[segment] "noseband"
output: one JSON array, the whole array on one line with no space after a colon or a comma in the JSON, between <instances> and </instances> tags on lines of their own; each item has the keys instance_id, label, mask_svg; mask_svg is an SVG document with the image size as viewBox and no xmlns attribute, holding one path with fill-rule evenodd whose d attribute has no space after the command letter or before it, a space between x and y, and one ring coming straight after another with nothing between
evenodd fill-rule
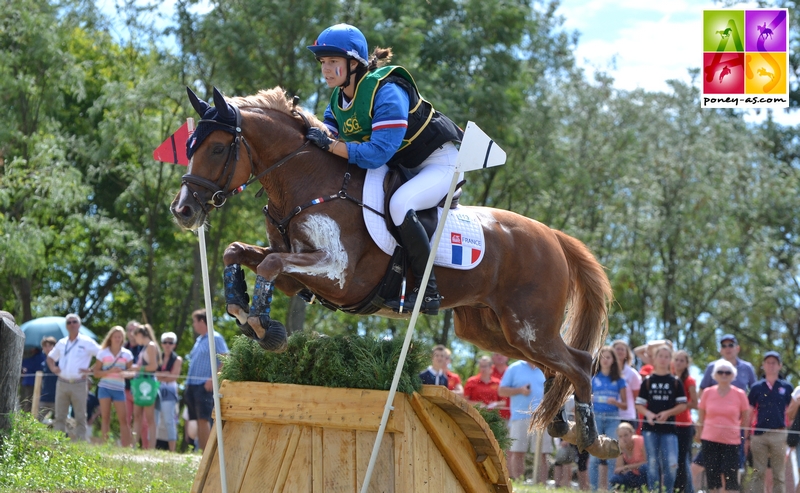
<instances>
[{"instance_id":1,"label":"noseband","mask_svg":"<svg viewBox=\"0 0 800 493\"><path fill-rule=\"evenodd\" d=\"M235 113L236 119L236 126L230 125L214 120L200 120L198 124L213 124L232 134L234 138L230 145L224 167L214 181L190 174L182 175L182 185L186 185L195 200L207 215L209 212L207 204L219 209L225 204L228 198L241 192L248 186L301 153L310 141L306 140L303 144L288 155L257 175L254 165L250 146L241 131L242 121L242 115L238 107L231 105ZM227 192L234 175L239 159L240 144L244 144L250 163L250 172L251 178L245 183ZM203 188L211 192L211 198L204 202L199 195L190 185L195 185ZM308 120L301 112L292 111L303 119L306 126L310 127ZM217 184L223 180L226 180L224 187Z\"/></svg>"}]
</instances>

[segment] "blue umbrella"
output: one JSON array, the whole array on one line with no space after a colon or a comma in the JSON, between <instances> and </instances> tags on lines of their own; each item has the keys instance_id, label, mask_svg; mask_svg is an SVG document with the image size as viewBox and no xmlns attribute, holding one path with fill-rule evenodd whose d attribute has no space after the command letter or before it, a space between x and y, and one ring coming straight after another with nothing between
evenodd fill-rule
<instances>
[{"instance_id":1,"label":"blue umbrella","mask_svg":"<svg viewBox=\"0 0 800 493\"><path fill-rule=\"evenodd\" d=\"M66 318L58 316L51 316L36 319L26 322L20 327L25 335L25 347L40 347L41 341L44 337L51 336L58 340L69 335L66 326ZM85 335L96 341L97 337L92 331L82 325L79 332Z\"/></svg>"}]
</instances>

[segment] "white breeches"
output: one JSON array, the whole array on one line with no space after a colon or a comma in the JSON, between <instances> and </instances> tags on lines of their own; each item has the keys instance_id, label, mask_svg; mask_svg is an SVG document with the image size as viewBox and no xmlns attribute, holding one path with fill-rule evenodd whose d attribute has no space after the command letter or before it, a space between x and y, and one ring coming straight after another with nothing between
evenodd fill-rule
<instances>
[{"instance_id":1,"label":"white breeches","mask_svg":"<svg viewBox=\"0 0 800 493\"><path fill-rule=\"evenodd\" d=\"M408 210L424 210L435 206L446 196L455 171L458 150L453 143L448 142L432 153L420 166L412 170L416 175L400 187L391 198L389 208L393 223L398 226L402 223Z\"/></svg>"}]
</instances>

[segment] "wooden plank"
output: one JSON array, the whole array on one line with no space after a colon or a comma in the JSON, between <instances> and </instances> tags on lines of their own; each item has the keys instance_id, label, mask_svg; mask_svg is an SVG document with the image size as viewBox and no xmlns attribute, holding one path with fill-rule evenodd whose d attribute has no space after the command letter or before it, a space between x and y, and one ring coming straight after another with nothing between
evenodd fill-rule
<instances>
[{"instance_id":1,"label":"wooden plank","mask_svg":"<svg viewBox=\"0 0 800 493\"><path fill-rule=\"evenodd\" d=\"M349 431L334 429L323 429L323 453L324 487L325 493L351 493L355 491L357 482L355 461L356 457L356 446L355 431Z\"/></svg>"},{"instance_id":2,"label":"wooden plank","mask_svg":"<svg viewBox=\"0 0 800 493\"><path fill-rule=\"evenodd\" d=\"M274 489L290 439L295 426L291 425L281 426L282 425L261 424L256 442L257 444L250 459L250 464L243 480L240 493L260 493Z\"/></svg>"},{"instance_id":3,"label":"wooden plank","mask_svg":"<svg viewBox=\"0 0 800 493\"><path fill-rule=\"evenodd\" d=\"M411 440L413 426L413 422L416 418L413 412L407 412L410 408L404 405L404 412L398 415L398 419L403 419L406 433L394 433L394 452L395 492L400 493L413 491L414 479L413 458L410 444ZM406 402L407 396L405 396L402 402Z\"/></svg>"},{"instance_id":4,"label":"wooden plank","mask_svg":"<svg viewBox=\"0 0 800 493\"><path fill-rule=\"evenodd\" d=\"M429 450L427 444L429 440L428 433L417 415L414 414L413 432L411 442L411 447L413 456L414 486L412 491L419 493L438 493L429 489L430 480L429 473L430 462L428 455Z\"/></svg>"},{"instance_id":5,"label":"wooden plank","mask_svg":"<svg viewBox=\"0 0 800 493\"><path fill-rule=\"evenodd\" d=\"M444 475L444 489L441 491L456 493L465 493L465 489L461 485L451 470L448 467Z\"/></svg>"},{"instance_id":6,"label":"wooden plank","mask_svg":"<svg viewBox=\"0 0 800 493\"><path fill-rule=\"evenodd\" d=\"M275 484L272 490L272 493L282 493L294 456L296 452L301 432L301 427L294 424L289 438L287 442L287 446L280 462L280 468L276 478Z\"/></svg>"},{"instance_id":7,"label":"wooden plank","mask_svg":"<svg viewBox=\"0 0 800 493\"><path fill-rule=\"evenodd\" d=\"M455 421L439 407L423 398L418 394L413 394L411 398L411 404L426 430L437 446L450 468L468 493L485 493L494 492L495 488L487 479L476 461L476 455L469 441Z\"/></svg>"},{"instance_id":8,"label":"wooden plank","mask_svg":"<svg viewBox=\"0 0 800 493\"><path fill-rule=\"evenodd\" d=\"M226 421L249 421L284 424L294 424L353 430L366 430L375 431L379 428L388 392L375 390L335 388L254 382L239 382L223 381L220 391L222 395L221 402L222 419ZM396 394L394 402L395 411L391 412L386 428L387 432L402 432L402 420L396 420L395 416L404 406L404 398L402 394Z\"/></svg>"},{"instance_id":9,"label":"wooden plank","mask_svg":"<svg viewBox=\"0 0 800 493\"><path fill-rule=\"evenodd\" d=\"M395 491L394 448L394 434L387 433L382 440L368 490L374 493L390 493ZM361 431L356 431L356 465L357 491L361 491L371 455L377 436L377 432Z\"/></svg>"},{"instance_id":10,"label":"wooden plank","mask_svg":"<svg viewBox=\"0 0 800 493\"><path fill-rule=\"evenodd\" d=\"M324 449L323 446L323 429L318 427L312 427L312 487L313 493L324 493L324 479L323 456Z\"/></svg>"},{"instance_id":11,"label":"wooden plank","mask_svg":"<svg viewBox=\"0 0 800 493\"><path fill-rule=\"evenodd\" d=\"M251 459L261 423L225 423L223 433L223 438L225 449L225 466L227 490L231 492L239 492L249 463ZM215 453L206 480L204 492L209 493L216 493L222 491L219 455Z\"/></svg>"},{"instance_id":12,"label":"wooden plank","mask_svg":"<svg viewBox=\"0 0 800 493\"><path fill-rule=\"evenodd\" d=\"M449 467L434 441L429 439L427 440L428 450L429 476L428 489L432 492L442 492L447 491L444 487L444 479L447 474L452 474Z\"/></svg>"},{"instance_id":13,"label":"wooden plank","mask_svg":"<svg viewBox=\"0 0 800 493\"><path fill-rule=\"evenodd\" d=\"M505 457L488 425L477 410L464 399L441 386L424 385L421 394L424 398L440 407L455 421L467 437L478 455L486 455L491 462L498 475L498 480L493 482L501 489L497 491L510 491L510 482Z\"/></svg>"},{"instance_id":14,"label":"wooden plank","mask_svg":"<svg viewBox=\"0 0 800 493\"><path fill-rule=\"evenodd\" d=\"M200 493L204 492L205 483L214 457L217 455L217 443L216 422L212 427L212 428L205 448L191 489L191 493Z\"/></svg>"},{"instance_id":15,"label":"wooden plank","mask_svg":"<svg viewBox=\"0 0 800 493\"><path fill-rule=\"evenodd\" d=\"M312 455L312 438L311 427L300 427L300 434L297 449L292 461L283 487L281 491L284 493L312 493L312 487L311 461Z\"/></svg>"}]
</instances>

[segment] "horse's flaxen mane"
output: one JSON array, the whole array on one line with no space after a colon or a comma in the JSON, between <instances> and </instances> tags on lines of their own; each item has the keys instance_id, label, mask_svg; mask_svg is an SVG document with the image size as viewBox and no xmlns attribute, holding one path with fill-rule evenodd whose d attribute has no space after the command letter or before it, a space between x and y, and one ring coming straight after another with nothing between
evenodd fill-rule
<instances>
[{"instance_id":1,"label":"horse's flaxen mane","mask_svg":"<svg viewBox=\"0 0 800 493\"><path fill-rule=\"evenodd\" d=\"M257 93L249 96L225 97L230 103L236 106L241 110L254 109L259 110L264 110L271 109L283 112L290 116L297 118L292 114L293 106L285 91L279 85L271 89L261 90ZM311 125L327 131L323 123L314 115L298 106L297 109L303 112Z\"/></svg>"}]
</instances>

